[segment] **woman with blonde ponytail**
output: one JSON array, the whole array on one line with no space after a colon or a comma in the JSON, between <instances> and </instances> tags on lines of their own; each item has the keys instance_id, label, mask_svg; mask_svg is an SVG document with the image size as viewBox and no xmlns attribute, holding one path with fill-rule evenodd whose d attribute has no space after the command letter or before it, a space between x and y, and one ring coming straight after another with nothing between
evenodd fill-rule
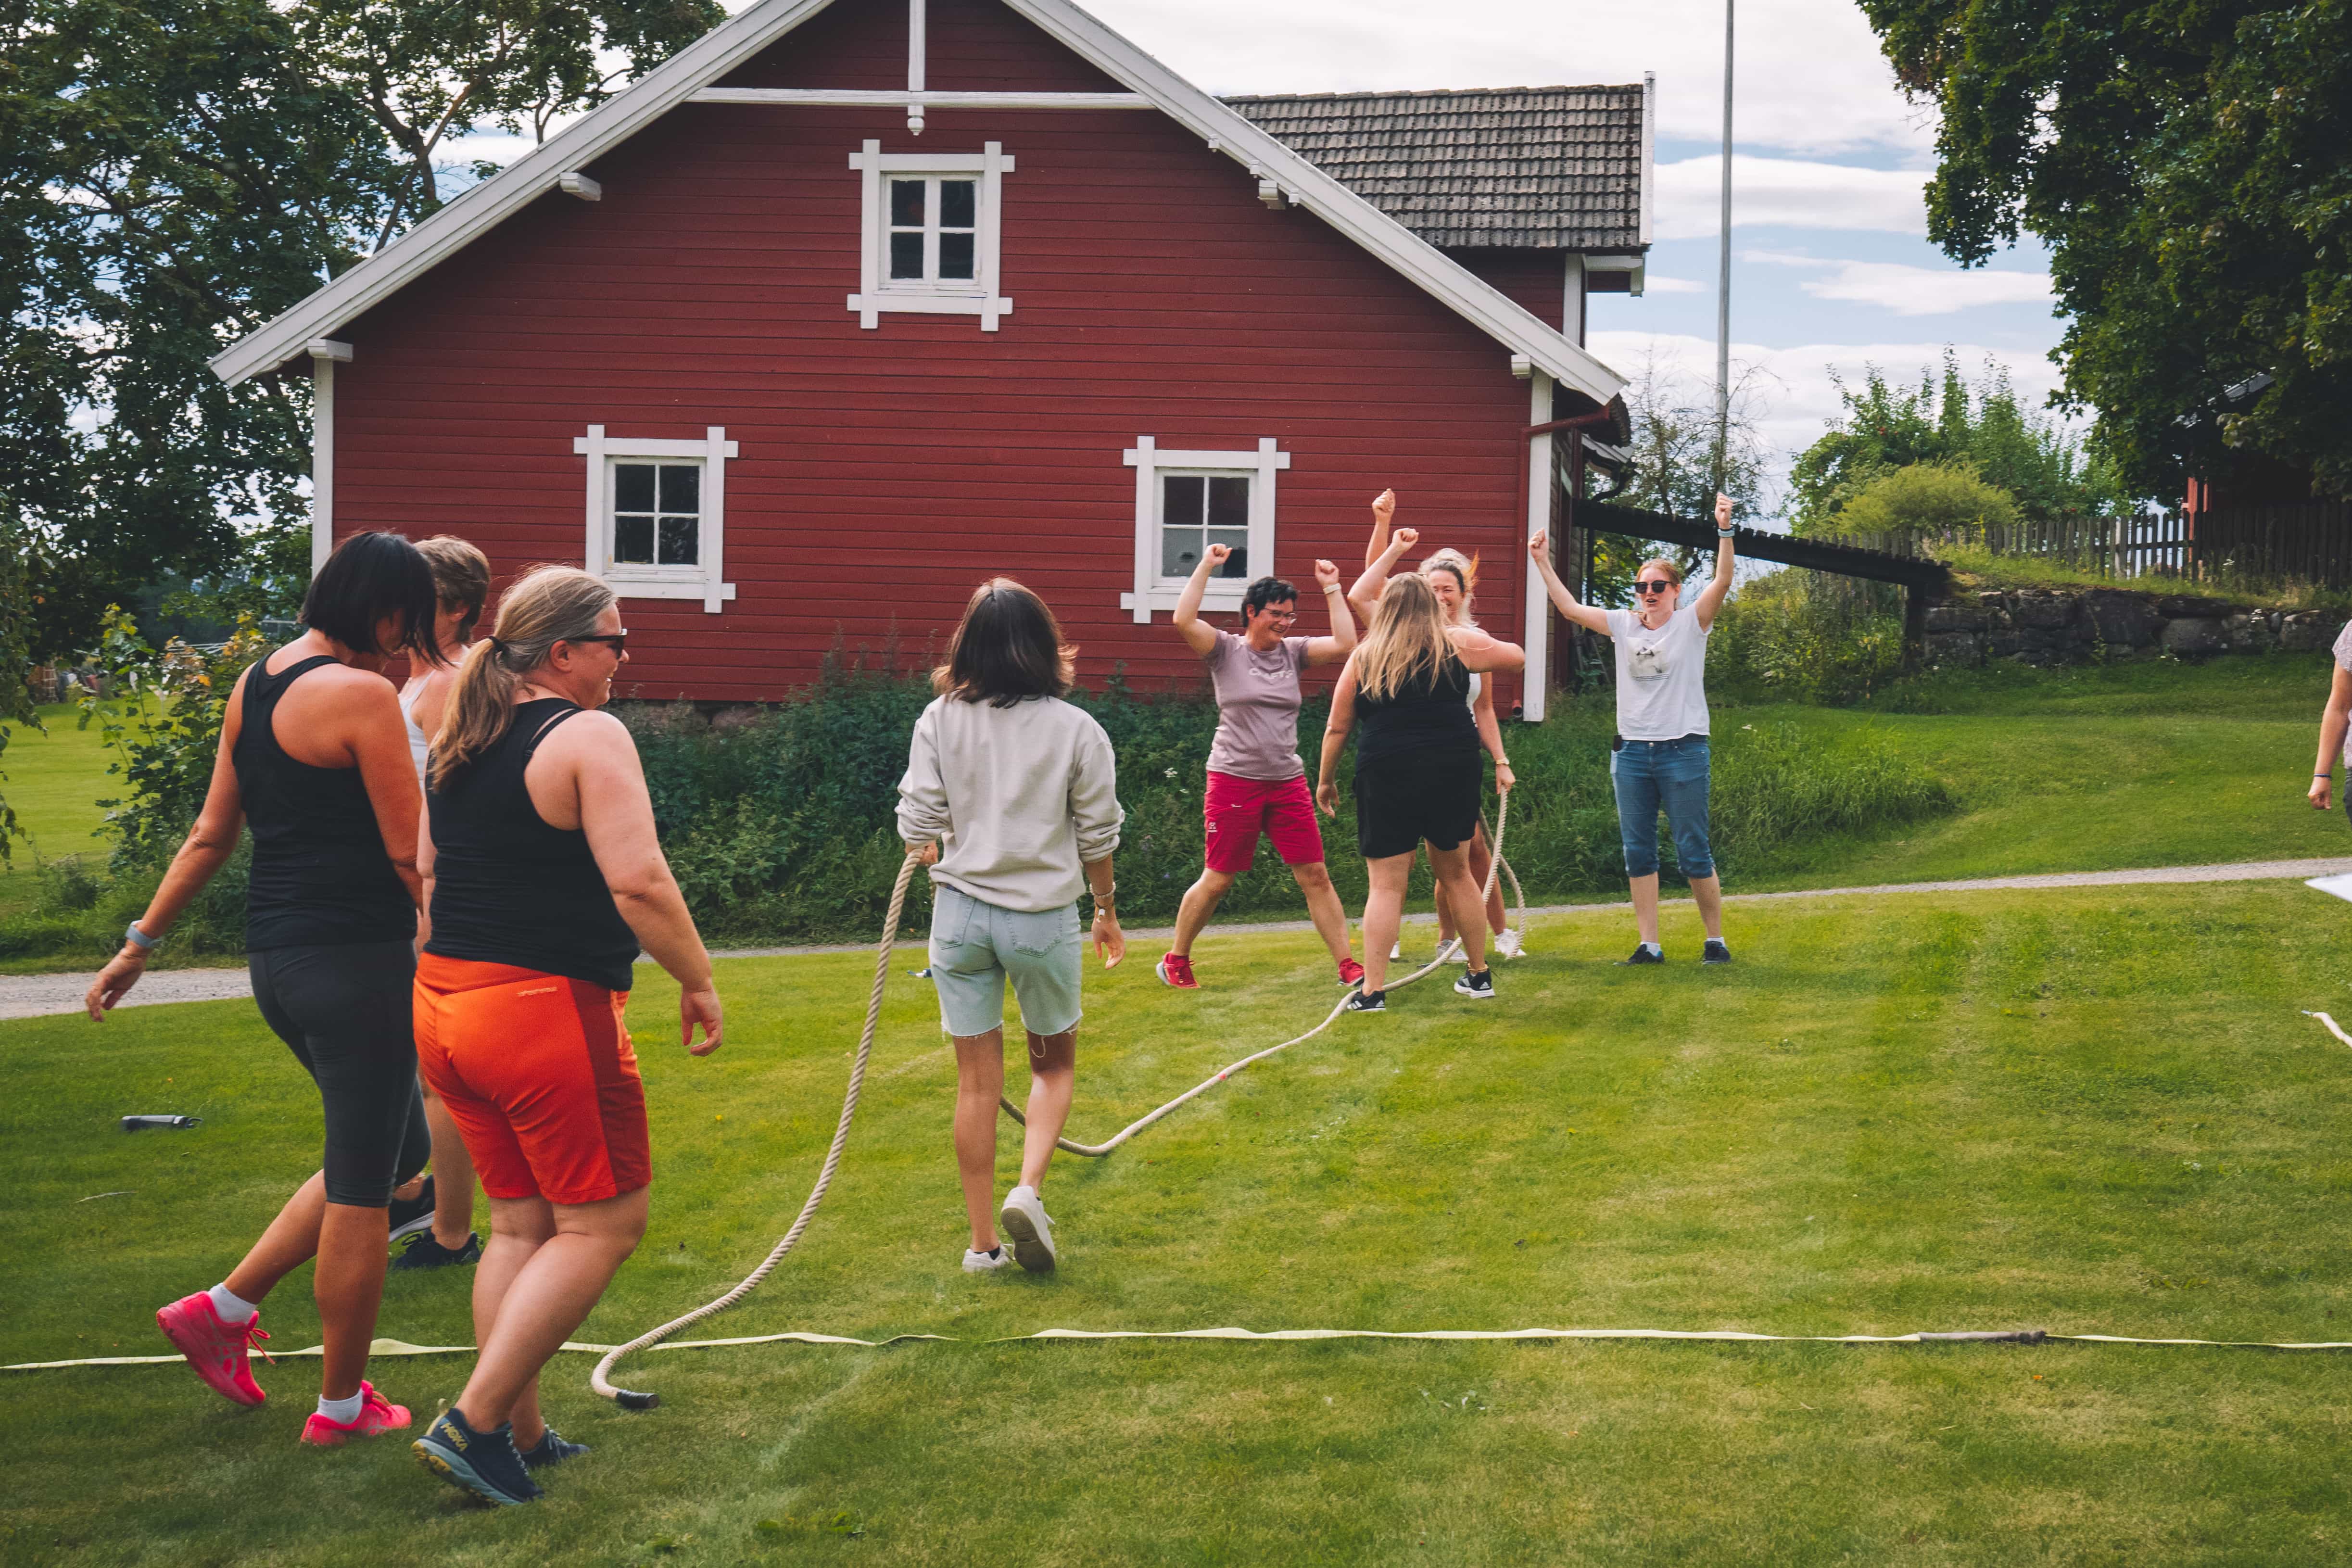
<instances>
[{"instance_id":1,"label":"woman with blonde ponytail","mask_svg":"<svg viewBox=\"0 0 2352 1568\"><path fill-rule=\"evenodd\" d=\"M478 1267L473 1302L479 1356L463 1394L415 1446L427 1468L494 1504L526 1503L541 1494L528 1472L584 1452L548 1428L538 1405L537 1374L592 1309L645 1231L651 1170L643 1089L624 1014L639 944L680 984L681 1043L699 1058L720 1045L721 1016L709 958L660 848L640 763L626 727L603 711L629 638L612 589L579 569L546 566L529 572L503 596L494 633L467 654L430 760L427 828L419 848L431 925L415 975L415 1012L419 1065L459 1126L492 1209L492 1237Z\"/></svg>"},{"instance_id":2,"label":"woman with blonde ponytail","mask_svg":"<svg viewBox=\"0 0 2352 1568\"><path fill-rule=\"evenodd\" d=\"M1327 815L1337 815L1336 763L1349 735L1361 723L1355 773L1359 844L1367 862L1370 889L1364 919L1366 978L1349 1010L1383 1011L1388 959L1399 930L1406 886L1417 848L1425 843L1442 893L1459 910L1475 910L1480 899L1464 849L1480 817L1479 741L1467 700L1472 674L1520 669L1526 662L1521 649L1475 630L1449 630L1436 595L1422 576L1402 576L1386 583L1367 633L1338 680L1322 750L1318 802ZM1454 989L1475 1000L1495 994L1486 959L1486 924L1473 919L1463 931L1469 969Z\"/></svg>"}]
</instances>

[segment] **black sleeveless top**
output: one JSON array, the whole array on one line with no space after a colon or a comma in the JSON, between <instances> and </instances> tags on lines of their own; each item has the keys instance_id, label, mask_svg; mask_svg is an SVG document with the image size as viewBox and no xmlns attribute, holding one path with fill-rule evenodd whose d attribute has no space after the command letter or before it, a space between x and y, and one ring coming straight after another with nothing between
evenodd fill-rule
<instances>
[{"instance_id":1,"label":"black sleeveless top","mask_svg":"<svg viewBox=\"0 0 2352 1568\"><path fill-rule=\"evenodd\" d=\"M1450 650L1437 671L1383 699L1374 699L1360 690L1356 700L1360 732L1358 764L1410 752L1461 750L1475 753L1480 744L1469 701L1469 671Z\"/></svg>"},{"instance_id":2,"label":"black sleeveless top","mask_svg":"<svg viewBox=\"0 0 2352 1568\"><path fill-rule=\"evenodd\" d=\"M266 673L267 659L251 666L245 679L240 731L231 757L252 839L247 922L247 951L301 945L335 945L414 939L415 904L391 862L373 808L358 767L321 768L299 762L285 752L273 732L274 711L290 683L311 670L338 661L323 654L297 661L275 676Z\"/></svg>"},{"instance_id":3,"label":"black sleeveless top","mask_svg":"<svg viewBox=\"0 0 2352 1568\"><path fill-rule=\"evenodd\" d=\"M427 801L435 852L429 954L513 965L575 979L617 992L629 991L639 944L618 911L583 830L560 830L541 818L528 795L524 773L541 739L582 709L562 698L548 698L519 704L506 733L456 776L428 791Z\"/></svg>"}]
</instances>

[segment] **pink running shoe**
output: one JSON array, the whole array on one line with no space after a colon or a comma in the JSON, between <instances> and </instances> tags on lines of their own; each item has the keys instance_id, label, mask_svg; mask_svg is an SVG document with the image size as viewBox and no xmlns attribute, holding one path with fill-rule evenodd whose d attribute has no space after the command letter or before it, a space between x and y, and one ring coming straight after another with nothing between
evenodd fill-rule
<instances>
[{"instance_id":1,"label":"pink running shoe","mask_svg":"<svg viewBox=\"0 0 2352 1568\"><path fill-rule=\"evenodd\" d=\"M156 1315L159 1328L209 1387L234 1403L247 1406L259 1406L267 1397L249 1372L248 1352L271 1336L258 1329L258 1314L243 1325L229 1324L220 1319L208 1292L199 1291L161 1309ZM272 1359L262 1350L265 1360Z\"/></svg>"},{"instance_id":2,"label":"pink running shoe","mask_svg":"<svg viewBox=\"0 0 2352 1568\"><path fill-rule=\"evenodd\" d=\"M1354 986L1361 983L1365 976L1365 969L1360 963L1349 959L1340 963L1338 967L1338 982L1343 986Z\"/></svg>"},{"instance_id":3,"label":"pink running shoe","mask_svg":"<svg viewBox=\"0 0 2352 1568\"><path fill-rule=\"evenodd\" d=\"M339 1446L355 1437L371 1437L410 1426L412 1415L406 1407L391 1405L369 1383L362 1381L361 1387L362 1401L361 1412L351 1424L340 1424L314 1411L307 1421L299 1440L304 1444L323 1447Z\"/></svg>"},{"instance_id":4,"label":"pink running shoe","mask_svg":"<svg viewBox=\"0 0 2352 1568\"><path fill-rule=\"evenodd\" d=\"M1158 962L1156 972L1164 984L1173 988L1198 989L1199 984L1194 976L1189 957L1169 952Z\"/></svg>"}]
</instances>

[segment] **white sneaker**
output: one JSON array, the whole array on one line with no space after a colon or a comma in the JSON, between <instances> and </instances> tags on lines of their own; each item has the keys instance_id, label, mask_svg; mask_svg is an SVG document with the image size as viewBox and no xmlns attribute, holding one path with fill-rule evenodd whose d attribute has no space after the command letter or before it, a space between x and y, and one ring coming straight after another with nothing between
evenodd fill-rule
<instances>
[{"instance_id":1,"label":"white sneaker","mask_svg":"<svg viewBox=\"0 0 2352 1568\"><path fill-rule=\"evenodd\" d=\"M974 1273L992 1271L1008 1266L1013 1260L1011 1253L1000 1244L992 1252L982 1252L968 1250L963 1254L961 1267L964 1272Z\"/></svg>"},{"instance_id":2,"label":"white sneaker","mask_svg":"<svg viewBox=\"0 0 2352 1568\"><path fill-rule=\"evenodd\" d=\"M1457 939L1452 939L1451 951L1447 953L1445 962L1451 963L1467 964L1466 950L1462 942Z\"/></svg>"},{"instance_id":3,"label":"white sneaker","mask_svg":"<svg viewBox=\"0 0 2352 1568\"><path fill-rule=\"evenodd\" d=\"M1000 1215L1000 1225L1011 1245L1012 1255L1024 1269L1034 1273L1051 1272L1056 1265L1050 1220L1034 1188L1024 1184L1016 1187L1008 1194Z\"/></svg>"},{"instance_id":4,"label":"white sneaker","mask_svg":"<svg viewBox=\"0 0 2352 1568\"><path fill-rule=\"evenodd\" d=\"M1491 944L1493 951L1505 959L1514 959L1520 956L1522 949L1522 934L1517 930L1507 928L1496 936Z\"/></svg>"},{"instance_id":5,"label":"white sneaker","mask_svg":"<svg viewBox=\"0 0 2352 1568\"><path fill-rule=\"evenodd\" d=\"M1401 961L1403 957L1401 947L1401 942L1392 943L1389 957L1391 962Z\"/></svg>"}]
</instances>

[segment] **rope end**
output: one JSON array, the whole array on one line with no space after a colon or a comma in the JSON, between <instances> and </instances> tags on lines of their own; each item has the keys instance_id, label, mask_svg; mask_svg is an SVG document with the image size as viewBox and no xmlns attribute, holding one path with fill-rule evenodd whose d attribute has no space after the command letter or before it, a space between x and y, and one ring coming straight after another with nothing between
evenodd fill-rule
<instances>
[{"instance_id":1,"label":"rope end","mask_svg":"<svg viewBox=\"0 0 2352 1568\"><path fill-rule=\"evenodd\" d=\"M634 1411L646 1411L659 1407L660 1400L658 1394L615 1388L614 1398L621 1407Z\"/></svg>"}]
</instances>

